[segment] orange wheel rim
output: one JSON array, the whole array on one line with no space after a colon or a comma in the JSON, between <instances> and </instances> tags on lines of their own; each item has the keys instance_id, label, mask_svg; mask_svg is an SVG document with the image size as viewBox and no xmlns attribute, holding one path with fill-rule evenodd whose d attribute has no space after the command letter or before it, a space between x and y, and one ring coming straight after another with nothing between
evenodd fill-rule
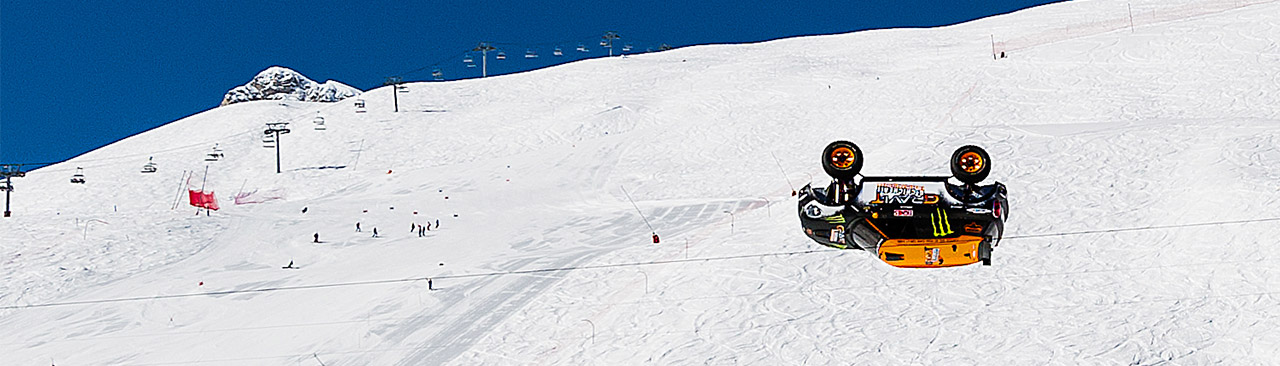
<instances>
[{"instance_id":1,"label":"orange wheel rim","mask_svg":"<svg viewBox=\"0 0 1280 366\"><path fill-rule=\"evenodd\" d=\"M830 155L831 163L834 167L841 169L846 169L852 166L856 159L852 150L847 147L839 147L834 149Z\"/></svg>"},{"instance_id":2,"label":"orange wheel rim","mask_svg":"<svg viewBox=\"0 0 1280 366\"><path fill-rule=\"evenodd\" d=\"M970 151L970 152L963 153L959 159L959 165L962 170L968 173L976 173L982 170L986 163L978 153Z\"/></svg>"}]
</instances>

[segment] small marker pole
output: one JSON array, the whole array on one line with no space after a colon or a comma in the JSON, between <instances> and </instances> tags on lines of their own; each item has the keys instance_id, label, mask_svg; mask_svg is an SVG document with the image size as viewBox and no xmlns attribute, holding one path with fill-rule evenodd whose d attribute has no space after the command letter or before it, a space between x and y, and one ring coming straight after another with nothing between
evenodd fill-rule
<instances>
[{"instance_id":1,"label":"small marker pole","mask_svg":"<svg viewBox=\"0 0 1280 366\"><path fill-rule=\"evenodd\" d=\"M1134 28L1132 10L1131 3L1126 4L1128 8L1128 12L1130 23L1131 33L1134 33Z\"/></svg>"},{"instance_id":2,"label":"small marker pole","mask_svg":"<svg viewBox=\"0 0 1280 366\"><path fill-rule=\"evenodd\" d=\"M593 322L587 319L583 319L582 321L589 323L591 326L592 331L591 336L591 340L592 344L594 344L596 331L595 330L595 326Z\"/></svg>"},{"instance_id":3,"label":"small marker pole","mask_svg":"<svg viewBox=\"0 0 1280 366\"><path fill-rule=\"evenodd\" d=\"M797 194L793 184L790 182L789 177L781 165L779 160L773 152L770 152L771 156L774 158L775 162L780 169L784 176L789 186L792 190L792 196L795 196Z\"/></svg>"},{"instance_id":4,"label":"small marker pole","mask_svg":"<svg viewBox=\"0 0 1280 366\"><path fill-rule=\"evenodd\" d=\"M995 49L994 40L994 36L992 33L991 38L992 50L993 60L997 60L998 59L997 54Z\"/></svg>"},{"instance_id":5,"label":"small marker pole","mask_svg":"<svg viewBox=\"0 0 1280 366\"><path fill-rule=\"evenodd\" d=\"M651 231L655 237L657 236L656 231L651 225L646 218L643 213L639 210L638 205L636 205L625 189L625 187L621 187L624 194L633 205L633 206L644 221L647 227L651 229ZM655 242L656 244L656 239Z\"/></svg>"}]
</instances>

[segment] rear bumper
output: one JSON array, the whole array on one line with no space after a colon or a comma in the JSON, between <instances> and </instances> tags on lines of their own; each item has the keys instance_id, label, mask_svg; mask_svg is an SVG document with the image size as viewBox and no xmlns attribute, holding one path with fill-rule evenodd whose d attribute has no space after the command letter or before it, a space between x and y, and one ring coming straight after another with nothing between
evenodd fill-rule
<instances>
[{"instance_id":1,"label":"rear bumper","mask_svg":"<svg viewBox=\"0 0 1280 366\"><path fill-rule=\"evenodd\" d=\"M962 235L955 238L923 239L892 239L886 240L880 245L877 253L880 259L892 266L906 268L933 268L969 265L980 261L979 254L979 246L985 239L981 237L968 235Z\"/></svg>"}]
</instances>

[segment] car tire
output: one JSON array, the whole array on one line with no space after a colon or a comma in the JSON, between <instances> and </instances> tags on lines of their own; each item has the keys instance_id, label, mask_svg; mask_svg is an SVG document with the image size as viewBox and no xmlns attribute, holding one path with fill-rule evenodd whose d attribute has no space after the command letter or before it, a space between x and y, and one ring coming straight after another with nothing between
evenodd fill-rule
<instances>
[{"instance_id":1,"label":"car tire","mask_svg":"<svg viewBox=\"0 0 1280 366\"><path fill-rule=\"evenodd\" d=\"M986 178L990 172L991 159L988 153L980 147L972 145L966 145L956 150L953 154L950 160L950 165L953 176L962 182L970 184L975 184L980 182Z\"/></svg>"},{"instance_id":2,"label":"car tire","mask_svg":"<svg viewBox=\"0 0 1280 366\"><path fill-rule=\"evenodd\" d=\"M992 247L989 240L984 240L979 243L978 250L978 257L981 261L983 266L987 266L991 265Z\"/></svg>"},{"instance_id":3,"label":"car tire","mask_svg":"<svg viewBox=\"0 0 1280 366\"><path fill-rule=\"evenodd\" d=\"M834 179L841 181L851 181L860 171L863 165L863 154L857 145L848 141L840 140L831 143L824 149L822 159L822 166L825 172ZM832 159L837 154L843 154L852 160L845 159L842 161L838 158Z\"/></svg>"}]
</instances>

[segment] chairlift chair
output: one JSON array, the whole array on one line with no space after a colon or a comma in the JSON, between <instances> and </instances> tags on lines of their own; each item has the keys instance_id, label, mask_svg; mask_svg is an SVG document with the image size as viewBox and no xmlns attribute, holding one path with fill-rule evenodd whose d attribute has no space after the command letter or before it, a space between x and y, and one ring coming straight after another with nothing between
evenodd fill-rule
<instances>
[{"instance_id":1,"label":"chairlift chair","mask_svg":"<svg viewBox=\"0 0 1280 366\"><path fill-rule=\"evenodd\" d=\"M85 184L85 179L83 174L83 170L81 167L77 167L76 174L75 172L70 180L71 183L76 184Z\"/></svg>"},{"instance_id":2,"label":"chairlift chair","mask_svg":"<svg viewBox=\"0 0 1280 366\"><path fill-rule=\"evenodd\" d=\"M324 117L320 116L316 116L313 120L314 125L315 123L314 129L317 130L326 130L325 121Z\"/></svg>"},{"instance_id":3,"label":"chairlift chair","mask_svg":"<svg viewBox=\"0 0 1280 366\"><path fill-rule=\"evenodd\" d=\"M608 40L606 40L602 39L599 44L602 48L603 47L609 46L609 44Z\"/></svg>"},{"instance_id":4,"label":"chairlift chair","mask_svg":"<svg viewBox=\"0 0 1280 366\"><path fill-rule=\"evenodd\" d=\"M366 111L365 100L363 99L356 99L354 103L356 113L365 113Z\"/></svg>"},{"instance_id":5,"label":"chairlift chair","mask_svg":"<svg viewBox=\"0 0 1280 366\"><path fill-rule=\"evenodd\" d=\"M218 143L214 143L214 151L210 151L209 154L205 155L205 161L217 161L223 159L223 150L218 147Z\"/></svg>"},{"instance_id":6,"label":"chairlift chair","mask_svg":"<svg viewBox=\"0 0 1280 366\"><path fill-rule=\"evenodd\" d=\"M264 132L263 141L263 147L266 148L274 148L275 146L275 139L273 134L265 134Z\"/></svg>"},{"instance_id":7,"label":"chairlift chair","mask_svg":"<svg viewBox=\"0 0 1280 366\"><path fill-rule=\"evenodd\" d=\"M433 75L434 80L443 80L442 70L438 69L434 69L432 72L432 77Z\"/></svg>"},{"instance_id":8,"label":"chairlift chair","mask_svg":"<svg viewBox=\"0 0 1280 366\"><path fill-rule=\"evenodd\" d=\"M563 56L563 53L561 48L560 47L556 47L553 52L553 56L557 56L558 57Z\"/></svg>"},{"instance_id":9,"label":"chairlift chair","mask_svg":"<svg viewBox=\"0 0 1280 366\"><path fill-rule=\"evenodd\" d=\"M506 59L506 55L505 52L501 51L500 50L497 54L496 59L499 60L504 60Z\"/></svg>"},{"instance_id":10,"label":"chairlift chair","mask_svg":"<svg viewBox=\"0 0 1280 366\"><path fill-rule=\"evenodd\" d=\"M532 50L532 49L528 49L525 54L525 58L529 59L530 58L537 58L538 56L535 51Z\"/></svg>"},{"instance_id":11,"label":"chairlift chair","mask_svg":"<svg viewBox=\"0 0 1280 366\"><path fill-rule=\"evenodd\" d=\"M588 52L588 50L585 46L584 44L579 44L576 49L581 52Z\"/></svg>"},{"instance_id":12,"label":"chairlift chair","mask_svg":"<svg viewBox=\"0 0 1280 366\"><path fill-rule=\"evenodd\" d=\"M630 52L633 48L633 46L629 44L625 44L622 50L624 52Z\"/></svg>"},{"instance_id":13,"label":"chairlift chair","mask_svg":"<svg viewBox=\"0 0 1280 366\"><path fill-rule=\"evenodd\" d=\"M152 158L149 157L148 162L142 167L141 172L142 173L155 173L157 170L156 165L153 161L152 163Z\"/></svg>"}]
</instances>

